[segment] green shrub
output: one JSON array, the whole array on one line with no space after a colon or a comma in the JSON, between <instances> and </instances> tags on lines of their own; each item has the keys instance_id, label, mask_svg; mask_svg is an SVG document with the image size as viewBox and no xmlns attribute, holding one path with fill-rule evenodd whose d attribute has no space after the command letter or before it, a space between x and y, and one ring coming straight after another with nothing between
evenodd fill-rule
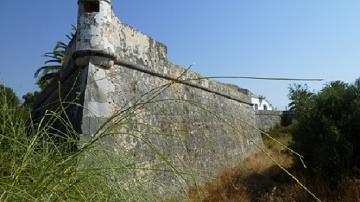
<instances>
[{"instance_id":1,"label":"green shrub","mask_svg":"<svg viewBox=\"0 0 360 202\"><path fill-rule=\"evenodd\" d=\"M335 180L339 177L350 172L354 166L360 167L360 85L356 84L351 85L340 81L336 81L326 85L318 94L312 94L305 87L292 88L290 92L290 98L295 104L296 119L293 125L294 141L294 148L304 155L307 164L312 173L318 174L331 180ZM297 95L301 94L302 96L295 97L295 93Z\"/></svg>"},{"instance_id":2,"label":"green shrub","mask_svg":"<svg viewBox=\"0 0 360 202\"><path fill-rule=\"evenodd\" d=\"M6 103L8 105L14 106L18 106L19 104L19 100L18 98L12 89L5 86L1 84L0 85L0 106L4 105Z\"/></svg>"},{"instance_id":3,"label":"green shrub","mask_svg":"<svg viewBox=\"0 0 360 202\"><path fill-rule=\"evenodd\" d=\"M24 101L22 105L26 107L32 107L32 106L36 100L37 98L37 97L41 94L37 91L33 92L30 92L24 95L22 96L24 97L22 97Z\"/></svg>"}]
</instances>

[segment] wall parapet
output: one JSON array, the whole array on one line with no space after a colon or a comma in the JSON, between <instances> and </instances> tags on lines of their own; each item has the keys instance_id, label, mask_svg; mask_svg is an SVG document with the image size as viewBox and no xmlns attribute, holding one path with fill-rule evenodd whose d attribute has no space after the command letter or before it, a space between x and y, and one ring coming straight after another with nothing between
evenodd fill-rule
<instances>
[{"instance_id":1,"label":"wall parapet","mask_svg":"<svg viewBox=\"0 0 360 202\"><path fill-rule=\"evenodd\" d=\"M127 68L145 73L154 76L158 77L181 84L191 87L195 88L227 98L238 102L252 106L252 103L248 100L231 95L220 92L201 85L205 79L208 83L210 81L205 78L199 76L198 78L192 78L190 79L182 78L187 76L189 70L185 69L179 74L175 77L164 73L160 73L147 68L144 66L122 60L118 57L116 55L101 51L91 50L83 50L77 51L73 54L73 59L75 60L80 57L103 57L113 61L115 65L119 65ZM240 87L238 92L244 93L240 91Z\"/></svg>"},{"instance_id":2,"label":"wall parapet","mask_svg":"<svg viewBox=\"0 0 360 202\"><path fill-rule=\"evenodd\" d=\"M261 116L282 116L284 113L284 111L280 111L272 110L274 111L264 110L258 110L260 111L255 111L256 115Z\"/></svg>"},{"instance_id":3,"label":"wall parapet","mask_svg":"<svg viewBox=\"0 0 360 202\"><path fill-rule=\"evenodd\" d=\"M258 128L264 131L268 131L277 126L286 126L290 125L295 118L295 112L293 111L274 111L258 110L260 111L255 111L256 117L256 123Z\"/></svg>"},{"instance_id":4,"label":"wall parapet","mask_svg":"<svg viewBox=\"0 0 360 202\"><path fill-rule=\"evenodd\" d=\"M260 110L255 112L256 116L256 122L257 128L258 128L264 131L268 131L277 126L281 125L282 121L283 113L283 111L272 111L264 110Z\"/></svg>"}]
</instances>

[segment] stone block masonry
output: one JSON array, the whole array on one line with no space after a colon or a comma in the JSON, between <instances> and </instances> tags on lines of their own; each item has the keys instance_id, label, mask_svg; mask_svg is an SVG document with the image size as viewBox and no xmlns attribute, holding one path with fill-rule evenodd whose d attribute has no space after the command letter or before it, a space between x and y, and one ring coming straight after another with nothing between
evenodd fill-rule
<instances>
[{"instance_id":1,"label":"stone block masonry","mask_svg":"<svg viewBox=\"0 0 360 202\"><path fill-rule=\"evenodd\" d=\"M84 107L72 106L66 112L74 115L72 122L85 139L91 138L101 125L110 119L115 123L123 123L119 126L113 128L113 134L109 140L116 151L122 151L139 160L145 167L158 168L151 171L136 173L137 178L152 175L177 190L181 186L175 182L176 177L170 175L165 172L155 171L169 169L169 165L160 157L159 153L165 156L174 167L186 173L194 173L195 178L201 181L220 172L226 166L233 166L239 164L242 159L253 153L258 151L257 146L262 146L261 136L254 128L256 124L256 118L250 102L250 95L249 91L236 86L202 78L199 74L175 64L167 60L167 50L166 46L120 21L113 13L110 0L80 0L76 39L73 40L68 49L61 78L64 94L71 92L68 99L77 97L76 102ZM38 109L38 117L47 109L48 103L56 101L57 95L54 85L51 89L45 90L36 105ZM126 114L126 122L118 120ZM186 182L192 177L185 177Z\"/></svg>"},{"instance_id":2,"label":"stone block masonry","mask_svg":"<svg viewBox=\"0 0 360 202\"><path fill-rule=\"evenodd\" d=\"M295 118L295 112L293 111L272 111L258 110L260 111L256 111L256 120L257 128L267 132L277 126L289 126Z\"/></svg>"},{"instance_id":3,"label":"stone block masonry","mask_svg":"<svg viewBox=\"0 0 360 202\"><path fill-rule=\"evenodd\" d=\"M260 129L264 131L268 131L272 129L277 126L280 126L282 123L283 115L283 111L256 111L256 119L257 127Z\"/></svg>"}]
</instances>

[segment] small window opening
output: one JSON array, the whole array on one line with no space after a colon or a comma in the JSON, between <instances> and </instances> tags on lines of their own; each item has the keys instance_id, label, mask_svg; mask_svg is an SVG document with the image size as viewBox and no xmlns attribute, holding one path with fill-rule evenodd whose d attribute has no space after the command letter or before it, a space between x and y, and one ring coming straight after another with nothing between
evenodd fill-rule
<instances>
[{"instance_id":1,"label":"small window opening","mask_svg":"<svg viewBox=\"0 0 360 202\"><path fill-rule=\"evenodd\" d=\"M258 104L255 104L255 110L258 110Z\"/></svg>"},{"instance_id":2,"label":"small window opening","mask_svg":"<svg viewBox=\"0 0 360 202\"><path fill-rule=\"evenodd\" d=\"M268 108L267 105L264 105L263 107L265 111L269 109Z\"/></svg>"},{"instance_id":3,"label":"small window opening","mask_svg":"<svg viewBox=\"0 0 360 202\"><path fill-rule=\"evenodd\" d=\"M83 3L84 12L89 13L100 12L100 5L99 1L87 1Z\"/></svg>"}]
</instances>

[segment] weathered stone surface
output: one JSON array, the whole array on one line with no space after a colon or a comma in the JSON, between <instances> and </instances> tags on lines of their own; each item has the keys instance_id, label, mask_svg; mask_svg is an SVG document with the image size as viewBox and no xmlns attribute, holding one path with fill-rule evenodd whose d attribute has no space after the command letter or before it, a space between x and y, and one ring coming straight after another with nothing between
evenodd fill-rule
<instances>
[{"instance_id":1,"label":"weathered stone surface","mask_svg":"<svg viewBox=\"0 0 360 202\"><path fill-rule=\"evenodd\" d=\"M282 122L283 116L283 111L257 111L256 114L256 124L258 128L264 131L268 131L277 126L280 126Z\"/></svg>"},{"instance_id":2,"label":"weathered stone surface","mask_svg":"<svg viewBox=\"0 0 360 202\"><path fill-rule=\"evenodd\" d=\"M76 115L73 122L83 135L88 138L94 135L101 125L110 119L112 124L119 124L111 130L113 134L112 142L116 151L125 151L130 155L142 162L145 167L152 167L152 171L145 171L135 174L140 177L156 172L156 167L160 170L167 169L171 170L170 163L183 172L194 173L195 178L202 180L217 173L225 166L236 165L244 158L258 150L257 146L262 146L261 136L254 128L256 124L256 117L251 105L249 91L236 86L205 79L199 79L201 75L186 69L167 60L167 47L144 34L119 21L112 12L111 1L103 0L95 0L100 2L100 12L85 13L79 8L78 30L76 40L72 42L66 57L62 84L74 82L75 74L81 75L80 82L76 83L77 87L77 94L82 97L77 102L85 107L68 112ZM162 171L156 176L174 187L179 188L174 176ZM119 65L119 61L126 61L145 68L154 74L136 70L125 66ZM38 106L45 105L56 91L45 91ZM175 82L167 77L183 80L211 91ZM80 51L87 53L96 53L101 50L102 55L84 55L73 58ZM221 94L215 94L210 91L221 92ZM80 3L85 2L90 0L81 0ZM166 156L166 162L161 156ZM187 180L192 179L188 175Z\"/></svg>"}]
</instances>

